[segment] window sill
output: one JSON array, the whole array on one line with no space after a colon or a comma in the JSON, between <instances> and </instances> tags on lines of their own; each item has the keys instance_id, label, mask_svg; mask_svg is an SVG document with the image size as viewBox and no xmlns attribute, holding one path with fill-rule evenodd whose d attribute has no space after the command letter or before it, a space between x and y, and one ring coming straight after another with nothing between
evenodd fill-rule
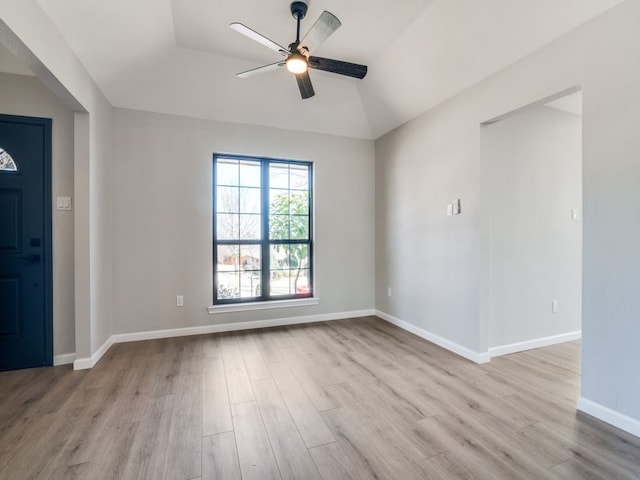
<instances>
[{"instance_id":1,"label":"window sill","mask_svg":"<svg viewBox=\"0 0 640 480\"><path fill-rule=\"evenodd\" d=\"M261 310L279 308L296 307L316 305L320 302L319 297L313 297L307 298L282 300L255 302L236 304L229 304L213 305L208 307L208 314L214 314L246 311L257 310Z\"/></svg>"}]
</instances>

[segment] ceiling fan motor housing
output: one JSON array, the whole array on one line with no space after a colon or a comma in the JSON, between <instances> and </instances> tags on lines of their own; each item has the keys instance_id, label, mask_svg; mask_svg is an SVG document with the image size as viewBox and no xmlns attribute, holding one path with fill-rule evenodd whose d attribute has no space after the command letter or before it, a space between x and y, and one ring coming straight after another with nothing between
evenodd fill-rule
<instances>
[{"instance_id":1,"label":"ceiling fan motor housing","mask_svg":"<svg viewBox=\"0 0 640 480\"><path fill-rule=\"evenodd\" d=\"M290 6L291 13L294 18L302 20L305 16L307 12L308 7L306 3L301 1L293 1Z\"/></svg>"}]
</instances>

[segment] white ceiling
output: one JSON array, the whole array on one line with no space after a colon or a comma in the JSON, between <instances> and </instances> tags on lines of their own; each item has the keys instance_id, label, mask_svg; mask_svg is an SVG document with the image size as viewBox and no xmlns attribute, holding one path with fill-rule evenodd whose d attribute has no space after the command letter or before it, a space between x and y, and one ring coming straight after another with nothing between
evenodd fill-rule
<instances>
[{"instance_id":1,"label":"white ceiling","mask_svg":"<svg viewBox=\"0 0 640 480\"><path fill-rule=\"evenodd\" d=\"M295 22L289 11L289 0L109 0L37 0L114 106L203 118L374 139L499 70L595 16L624 1L619 0L311 0L302 28L303 35L324 9L339 17L343 26L313 54L369 65L369 75L362 81L318 71L310 71L317 96L301 101L294 77L283 69L246 79L235 78L235 73L281 59L277 54L229 29L228 24L236 20L286 46L295 38Z\"/></svg>"},{"instance_id":2,"label":"white ceiling","mask_svg":"<svg viewBox=\"0 0 640 480\"><path fill-rule=\"evenodd\" d=\"M286 47L295 40L296 22L290 13L289 0L279 1L260 1L180 0L172 0L176 43L178 47L194 49L231 57L255 60L258 65L265 62L271 63L280 59L277 54L226 28L232 22L241 22ZM372 62L382 50L405 30L408 18L414 18L422 13L434 0L394 0L395 8L390 8L391 2L377 1L313 0L308 3L309 10L302 24L302 34L307 31L323 11L327 10L337 15L344 25L321 46L317 55L360 63Z\"/></svg>"}]
</instances>

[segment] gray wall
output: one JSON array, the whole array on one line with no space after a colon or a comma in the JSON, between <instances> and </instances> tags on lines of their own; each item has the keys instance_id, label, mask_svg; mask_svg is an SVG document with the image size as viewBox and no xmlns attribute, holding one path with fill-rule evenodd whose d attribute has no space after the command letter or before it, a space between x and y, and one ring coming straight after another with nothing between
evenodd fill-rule
<instances>
[{"instance_id":1,"label":"gray wall","mask_svg":"<svg viewBox=\"0 0 640 480\"><path fill-rule=\"evenodd\" d=\"M91 349L92 355L109 340L113 332L114 300L114 289L113 266L114 262L112 233L113 229L113 206L115 191L112 182L112 175L117 166L113 156L114 152L112 133L112 107L97 101L89 118L91 128L90 132L89 199L90 254L89 259L91 267L90 297L91 301Z\"/></svg>"},{"instance_id":2,"label":"gray wall","mask_svg":"<svg viewBox=\"0 0 640 480\"><path fill-rule=\"evenodd\" d=\"M7 49L20 60L74 113L73 132L73 193L76 208L73 213L74 233L74 296L76 368L91 367L99 357L100 349L112 334L112 286L111 265L112 255L111 240L108 234L111 230L110 170L112 166L111 143L111 107L58 30L35 0L22 0L18 2L0 2L0 40Z\"/></svg>"},{"instance_id":3,"label":"gray wall","mask_svg":"<svg viewBox=\"0 0 640 480\"><path fill-rule=\"evenodd\" d=\"M640 62L637 57L640 40L640 1L629 1L606 17L616 22L600 22L590 27L590 33L599 40L585 45L584 52L590 52L590 61L586 66L591 78L585 89L583 124L584 145L583 166L584 241L583 308L583 377L582 392L584 397L640 421L640 382L637 375L640 362L640 247L640 103Z\"/></svg>"},{"instance_id":4,"label":"gray wall","mask_svg":"<svg viewBox=\"0 0 640 480\"><path fill-rule=\"evenodd\" d=\"M115 109L112 159L115 167L113 181L113 216L114 334L253 320L369 310L374 306L374 157L372 141L305 133L126 110ZM212 303L212 156L214 152L245 154L314 161L315 188L315 259L316 291L321 304L314 306L209 315L205 309ZM185 306L179 309L175 306L177 293L184 295Z\"/></svg>"},{"instance_id":5,"label":"gray wall","mask_svg":"<svg viewBox=\"0 0 640 480\"><path fill-rule=\"evenodd\" d=\"M481 354L488 351L488 200L486 170L480 155L480 124L580 85L583 93L583 398L640 421L640 384L637 380L637 366L640 362L640 321L640 298L636 293L640 278L640 213L636 205L640 204L640 137L636 123L640 115L640 64L637 60L637 46L640 42L640 1L631 0L584 25L376 141L376 308ZM463 214L453 218L445 216L445 205L457 197L462 199ZM386 297L386 285L394 286L393 298Z\"/></svg>"},{"instance_id":6,"label":"gray wall","mask_svg":"<svg viewBox=\"0 0 640 480\"><path fill-rule=\"evenodd\" d=\"M581 325L582 222L572 220L572 209L582 210L582 117L539 105L482 128L482 155L488 178L489 260L489 348L524 342L580 331ZM558 313L552 313L552 300L558 300Z\"/></svg>"},{"instance_id":7,"label":"gray wall","mask_svg":"<svg viewBox=\"0 0 640 480\"><path fill-rule=\"evenodd\" d=\"M57 196L73 196L74 169L73 154L73 112L62 104L36 77L30 76L0 73L0 113L40 117L52 118L52 179L53 209L52 213L53 225L53 291L54 355L75 352L74 283L74 212L55 210Z\"/></svg>"},{"instance_id":8,"label":"gray wall","mask_svg":"<svg viewBox=\"0 0 640 480\"><path fill-rule=\"evenodd\" d=\"M479 149L479 126L468 120L474 117L474 106L461 99L448 102L413 121L376 140L376 309L473 351L478 351L479 326L477 317L479 297L478 282L479 243L478 218L479 173L476 153ZM446 205L458 198L462 199L462 215L447 217ZM387 297L387 287L391 287L392 297Z\"/></svg>"}]
</instances>

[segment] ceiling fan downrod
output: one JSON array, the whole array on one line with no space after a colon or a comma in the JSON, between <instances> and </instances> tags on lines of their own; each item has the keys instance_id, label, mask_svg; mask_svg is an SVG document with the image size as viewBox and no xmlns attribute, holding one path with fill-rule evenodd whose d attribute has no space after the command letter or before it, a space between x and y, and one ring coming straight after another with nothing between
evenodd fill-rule
<instances>
[{"instance_id":1,"label":"ceiling fan downrod","mask_svg":"<svg viewBox=\"0 0 640 480\"><path fill-rule=\"evenodd\" d=\"M296 41L295 44L296 48L300 41L300 27L301 21L306 15L308 7L306 3L299 1L295 1L291 3L290 8L292 16L296 19L297 23Z\"/></svg>"}]
</instances>

